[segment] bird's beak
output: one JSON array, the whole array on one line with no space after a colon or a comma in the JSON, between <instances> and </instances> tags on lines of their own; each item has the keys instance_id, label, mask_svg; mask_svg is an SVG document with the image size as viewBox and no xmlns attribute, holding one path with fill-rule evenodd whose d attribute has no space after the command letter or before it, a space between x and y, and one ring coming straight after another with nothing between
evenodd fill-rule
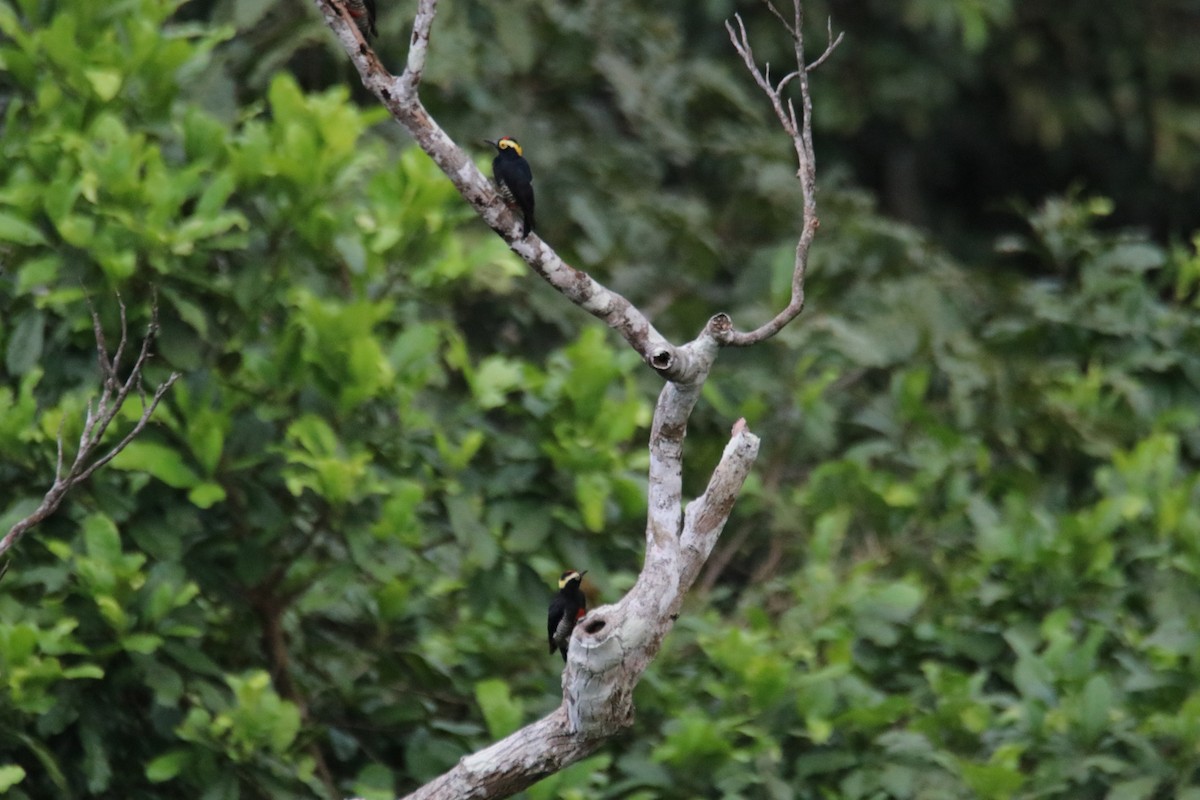
<instances>
[{"instance_id":1,"label":"bird's beak","mask_svg":"<svg viewBox=\"0 0 1200 800\"><path fill-rule=\"evenodd\" d=\"M579 573L579 574L581 578L585 575L587 574L588 570L585 570Z\"/></svg>"},{"instance_id":2,"label":"bird's beak","mask_svg":"<svg viewBox=\"0 0 1200 800\"><path fill-rule=\"evenodd\" d=\"M483 141L488 144L494 147L498 147L498 145L496 141L484 139Z\"/></svg>"}]
</instances>

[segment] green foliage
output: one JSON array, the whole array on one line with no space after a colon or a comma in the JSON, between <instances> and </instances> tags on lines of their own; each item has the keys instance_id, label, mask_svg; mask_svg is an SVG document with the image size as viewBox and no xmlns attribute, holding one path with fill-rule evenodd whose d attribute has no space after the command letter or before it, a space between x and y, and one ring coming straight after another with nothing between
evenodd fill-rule
<instances>
[{"instance_id":1,"label":"green foliage","mask_svg":"<svg viewBox=\"0 0 1200 800\"><path fill-rule=\"evenodd\" d=\"M705 717L742 724L712 736L746 757L759 752L757 726L770 726L771 757L756 756L753 795L782 782L803 797L964 797L1179 796L1197 786L1189 724L1163 729L1151 720L1185 720L1195 671L1193 550L1200 527L1194 397L1198 378L1188 342L1200 333L1194 313L1171 292L1192 254L1172 254L1138 236L1100 233L1092 221L1109 207L1094 198L1053 198L1030 214L1030 234L1005 238L1003 250L1045 260L1061 277L1028 283L1003 272L966 275L907 232L891 230L878 247L903 248L912 256L844 276L843 297L789 335L802 358L797 374L815 377L821 393L801 384L799 406L833 431L791 426L793 442L779 437L793 411L785 384L767 402L746 401L741 410L768 408L750 426L775 433L763 451L799 454L778 464L780 485L808 473L758 514L759 552L784 561L744 588L755 554L734 558L724 596L730 613L682 619L671 649L682 669L653 683L664 732L674 732L652 750L660 760L680 757L679 731L700 731L678 715L692 697L709 697ZM858 246L844 237L828 244L812 283L839 280L836 250ZM693 776L693 794L722 777L720 752L708 750L711 768ZM772 544L771 538L802 532L800 544ZM836 392L820 375L842 375ZM698 753L712 743L687 742Z\"/></svg>"},{"instance_id":2,"label":"green foliage","mask_svg":"<svg viewBox=\"0 0 1200 800\"><path fill-rule=\"evenodd\" d=\"M498 739L508 735L520 727L524 715L522 704L511 696L508 686L500 679L488 679L477 683L475 687L475 695L488 726L488 732L494 738Z\"/></svg>"},{"instance_id":3,"label":"green foliage","mask_svg":"<svg viewBox=\"0 0 1200 800\"><path fill-rule=\"evenodd\" d=\"M349 85L316 89L278 68L321 24L263 4L0 2L0 446L1 528L31 511L51 480L60 429L70 457L96 383L89 299L115 343L119 291L136 337L156 291L162 329L150 378L184 371L146 432L22 544L0 586L0 790L21 797L395 796L558 704L559 664L540 635L553 578L566 565L589 569L602 602L615 599L641 565L647 430L657 382L617 340L524 272L421 152L392 144L384 112L352 105ZM1116 226L1130 195L1068 191L1020 208L990 253L961 259L923 232L883 217L847 176L859 162L823 174L821 235L812 255L806 315L771 344L722 358L688 433L686 485L698 491L738 415L764 436L763 454L729 527L709 594L696 596L638 691L635 733L530 789L528 797L998 798L1200 797L1198 449L1200 235L1170 246ZM671 295L656 323L678 340L723 308L742 324L765 318L787 297L794 244L795 171L722 37L726 5L550 4L528 0L497 9L458 3L443 7L428 77L431 107L462 142L503 129L531 147L548 236L636 300ZM1006 3L912 1L852 12L850 50L822 68L817 112L835 164L843 139L876 127L904 146L925 135L944 154L946 116L990 124L961 101L1001 83L1041 148L1111 124L1136 141L1137 125L1095 107L1095 88L1044 81L1044 30L1079 33L1075 10ZM1178 56L1158 77L1159 168L1194 169L1194 151L1169 102ZM403 41L400 6L385 9L380 49L390 64ZM761 58L784 57L767 15L749 17ZM1114 74L1126 88L1124 35L1108 31ZM988 232L972 226L950 238L976 245ZM109 440L132 424L135 402Z\"/></svg>"},{"instance_id":4,"label":"green foliage","mask_svg":"<svg viewBox=\"0 0 1200 800\"><path fill-rule=\"evenodd\" d=\"M61 424L69 458L96 381L87 299L100 310L113 343L115 290L129 306L131 333L143 330L153 286L161 306L155 375L170 367L186 372L145 433L24 545L2 588L3 752L12 796L157 795L160 790L205 797L347 793L356 788L388 793L451 762L486 733L445 689L462 668L478 682L480 706L493 730L511 730L528 716L522 697L546 675L514 676L510 689L478 654L492 651L496 623L542 602L545 581L564 560L598 563L584 536L643 504L638 490L645 459L630 442L648 419L648 402L632 378L636 362L592 331L540 362L476 346L456 313L470 302L504 302L523 272L423 155L406 151L396 160L366 130L383 116L348 105L344 89L305 95L286 74L273 80L261 104L225 121L202 103L203 67L225 32L172 24L149 40L173 9L150 1L97 21L83 4L68 4L3 45L8 74L2 197L4 331L3 436L6 521L28 513L53 473L54 440ZM80 89L42 102L59 37L70 35ZM8 33L40 10L3 7ZM132 40L141 60L112 60L111 45ZM510 650L510 665L524 664L529 654Z\"/></svg>"}]
</instances>

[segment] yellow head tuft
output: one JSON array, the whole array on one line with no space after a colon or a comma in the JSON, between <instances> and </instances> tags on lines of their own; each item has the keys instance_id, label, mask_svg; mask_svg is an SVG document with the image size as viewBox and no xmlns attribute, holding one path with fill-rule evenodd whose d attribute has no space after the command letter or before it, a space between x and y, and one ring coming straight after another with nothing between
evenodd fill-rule
<instances>
[{"instance_id":1,"label":"yellow head tuft","mask_svg":"<svg viewBox=\"0 0 1200 800\"><path fill-rule=\"evenodd\" d=\"M501 150L510 149L514 150L518 156L523 155L523 151L521 145L514 139L505 135L499 139L496 143L497 148Z\"/></svg>"},{"instance_id":2,"label":"yellow head tuft","mask_svg":"<svg viewBox=\"0 0 1200 800\"><path fill-rule=\"evenodd\" d=\"M573 570L569 570L562 573L558 584L560 589L565 588L571 581L581 582L583 574L586 574L586 569L584 572L580 572Z\"/></svg>"}]
</instances>

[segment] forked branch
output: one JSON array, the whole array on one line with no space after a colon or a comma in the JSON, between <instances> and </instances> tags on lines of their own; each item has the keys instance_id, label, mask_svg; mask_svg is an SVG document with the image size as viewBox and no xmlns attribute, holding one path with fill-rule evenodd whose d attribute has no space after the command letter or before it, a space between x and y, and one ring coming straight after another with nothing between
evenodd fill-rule
<instances>
[{"instance_id":1,"label":"forked branch","mask_svg":"<svg viewBox=\"0 0 1200 800\"><path fill-rule=\"evenodd\" d=\"M6 553L31 529L54 513L72 488L109 462L132 442L144 429L163 397L180 375L173 371L148 399L143 384L143 371L151 356L150 347L158 331L156 302L152 307L152 317L137 356L125 377L120 376L129 339L125 306L118 296L120 307L121 336L111 358L98 313L93 308L92 317L102 389L98 401L88 401L86 416L76 453L69 466L65 466L62 429L58 432L55 478L39 505L33 512L13 525L0 542L0 556ZM131 394L136 391L142 402L142 412L131 430L107 450L97 454L105 434Z\"/></svg>"},{"instance_id":2,"label":"forked branch","mask_svg":"<svg viewBox=\"0 0 1200 800\"><path fill-rule=\"evenodd\" d=\"M478 800L507 797L589 755L633 722L633 690L677 619L684 599L719 535L758 453L759 440L741 419L733 428L731 437L704 493L683 509L680 476L682 447L688 420L700 394L703 381L686 384L667 382L660 395L652 424L650 486L645 563L634 587L617 603L591 610L574 631L562 680L563 702L557 710L481 751L463 758L448 772L409 795L407 800ZM707 372L720 349L713 336L728 321L717 316L695 341L681 347Z\"/></svg>"},{"instance_id":3,"label":"forked branch","mask_svg":"<svg viewBox=\"0 0 1200 800\"><path fill-rule=\"evenodd\" d=\"M793 41L796 69L773 85L769 76L769 64L764 70L759 68L742 17L736 13L733 22L726 21L726 28L731 41L754 80L767 96L782 128L792 140L798 164L797 176L801 183L802 201L801 231L796 247L789 303L774 318L753 331L745 332L731 330L720 340L722 345L745 346L755 344L775 335L802 312L804 304L804 283L810 248L819 225L816 202L816 170L812 136L812 104L808 74L826 60L843 40L844 34L833 37L831 21L827 25L829 41L823 53L811 63L805 62L803 30L803 10L801 0L793 0L793 18L789 21L770 0L762 0L770 12L789 33ZM795 79L799 88L801 111L798 117L792 99L783 97L784 88Z\"/></svg>"},{"instance_id":4,"label":"forked branch","mask_svg":"<svg viewBox=\"0 0 1200 800\"><path fill-rule=\"evenodd\" d=\"M817 227L808 71L832 52L840 36L812 66L804 63L799 0L790 23L768 1L768 6L791 33L798 67L776 85L757 67L741 17L727 25L733 44L769 100L796 149L803 196L803 226L797 250L791 302L776 318L751 333L738 333L725 313L714 316L695 340L679 346L671 345L629 301L563 261L540 237L519 238L517 222L469 156L451 140L424 108L418 95L437 0L419 0L406 68L398 78L389 74L351 29L336 0L315 0L369 89L451 180L462 196L529 266L566 298L614 328L667 382L660 393L651 428L645 563L633 588L616 604L591 610L574 630L562 679L563 703L556 711L477 753L461 759L455 767L410 795L410 800L456 800L507 797L590 754L633 721L632 692L678 616L683 600L717 541L758 453L759 439L739 420L703 494L684 507L682 491L683 444L689 418L722 345L750 345L772 336L801 312L808 251ZM781 94L793 79L800 88L801 114Z\"/></svg>"}]
</instances>

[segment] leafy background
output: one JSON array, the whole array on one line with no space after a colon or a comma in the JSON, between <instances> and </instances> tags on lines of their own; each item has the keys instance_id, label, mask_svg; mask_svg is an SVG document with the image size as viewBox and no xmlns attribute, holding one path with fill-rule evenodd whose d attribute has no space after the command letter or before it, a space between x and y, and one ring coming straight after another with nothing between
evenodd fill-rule
<instances>
[{"instance_id":1,"label":"leafy background","mask_svg":"<svg viewBox=\"0 0 1200 800\"><path fill-rule=\"evenodd\" d=\"M552 581L565 564L588 569L594 603L617 599L640 568L648 419L658 383L615 338L530 276L366 96L313 6L273 0L0 1L0 530L30 511L51 480L57 431L75 440L96 381L89 301L115 332L118 292L140 331L156 291L164 325L151 377L184 371L148 432L21 545L0 585L0 789L12 797L394 797L559 703L559 659L546 656L539 632ZM1200 798L1199 425L1200 29L1193 3L907 1L809 4L810 43L821 46L829 14L847 42L814 76L821 213L804 317L767 346L724 354L692 422L685 485L698 491L738 415L765 436L760 461L696 593L638 691L633 734L525 793L530 798ZM741 10L761 61L787 63L787 35L754 3L444 2L436 26L425 98L450 133L487 163L483 136L516 135L535 165L542 232L566 256L646 307L673 340L689 338L718 309L749 327L785 302L799 206L789 148L730 48L721 23ZM384 7L377 48L386 65L402 63L411 7Z\"/></svg>"}]
</instances>

